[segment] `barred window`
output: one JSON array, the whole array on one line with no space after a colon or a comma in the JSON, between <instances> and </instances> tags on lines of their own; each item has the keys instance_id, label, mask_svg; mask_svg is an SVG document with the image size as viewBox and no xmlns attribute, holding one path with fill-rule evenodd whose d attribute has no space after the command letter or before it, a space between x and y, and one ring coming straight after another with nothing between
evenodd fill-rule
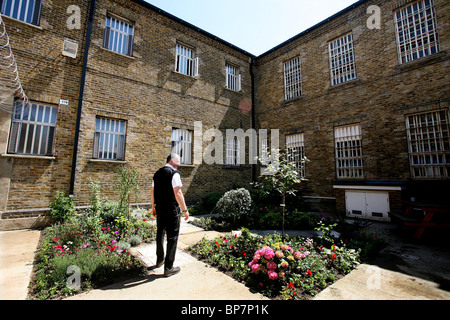
<instances>
[{"instance_id":1,"label":"barred window","mask_svg":"<svg viewBox=\"0 0 450 320\"><path fill-rule=\"evenodd\" d=\"M96 118L94 138L94 145L93 158L97 159L112 160L125 160L125 146L126 126L126 122L122 120L117 120L105 118Z\"/></svg>"},{"instance_id":2,"label":"barred window","mask_svg":"<svg viewBox=\"0 0 450 320\"><path fill-rule=\"evenodd\" d=\"M106 18L104 38L104 42L103 47L115 52L126 55L132 56L133 39L134 29L133 25L131 23L125 22L114 17L107 16Z\"/></svg>"},{"instance_id":3,"label":"barred window","mask_svg":"<svg viewBox=\"0 0 450 320\"><path fill-rule=\"evenodd\" d=\"M446 110L411 115L406 118L406 123L408 146L411 174L413 178L448 178L450 171L450 111Z\"/></svg>"},{"instance_id":4,"label":"barred window","mask_svg":"<svg viewBox=\"0 0 450 320\"><path fill-rule=\"evenodd\" d=\"M29 155L46 156L51 156L53 151L53 147L57 115L57 108L33 103L26 104L21 101L16 101L13 115L8 150L9 153Z\"/></svg>"},{"instance_id":5,"label":"barred window","mask_svg":"<svg viewBox=\"0 0 450 320\"><path fill-rule=\"evenodd\" d=\"M39 25L40 16L41 12L42 0L0 0L0 5L1 11L4 15L35 25Z\"/></svg>"},{"instance_id":6,"label":"barred window","mask_svg":"<svg viewBox=\"0 0 450 320\"><path fill-rule=\"evenodd\" d=\"M180 164L192 164L192 131L185 129L173 129L172 132L171 142L172 144L172 152L177 153L180 157Z\"/></svg>"},{"instance_id":7,"label":"barred window","mask_svg":"<svg viewBox=\"0 0 450 320\"><path fill-rule=\"evenodd\" d=\"M286 136L286 149L288 157L288 161L291 161L295 163L295 167L298 173L299 173L299 177L304 178L305 176L305 164L304 160L305 156L304 143L304 134L295 134Z\"/></svg>"},{"instance_id":8,"label":"barred window","mask_svg":"<svg viewBox=\"0 0 450 320\"><path fill-rule=\"evenodd\" d=\"M433 0L421 0L400 10L395 13L395 22L399 60L400 64L422 58L439 52L439 43L437 29L437 23Z\"/></svg>"},{"instance_id":9,"label":"barred window","mask_svg":"<svg viewBox=\"0 0 450 320\"><path fill-rule=\"evenodd\" d=\"M284 76L285 96L285 100L293 99L302 95L302 88L301 69L301 65L300 56L289 61L284 63Z\"/></svg>"},{"instance_id":10,"label":"barred window","mask_svg":"<svg viewBox=\"0 0 450 320\"><path fill-rule=\"evenodd\" d=\"M188 47L177 43L176 49L175 71L186 75L194 77L198 75L198 64L199 60L195 57L195 53L194 49Z\"/></svg>"},{"instance_id":11,"label":"barred window","mask_svg":"<svg viewBox=\"0 0 450 320\"><path fill-rule=\"evenodd\" d=\"M226 137L226 141L225 160L225 164L231 166L239 166L240 164L240 140L236 137Z\"/></svg>"},{"instance_id":12,"label":"barred window","mask_svg":"<svg viewBox=\"0 0 450 320\"><path fill-rule=\"evenodd\" d=\"M353 37L352 32L342 37L329 43L330 74L331 78L331 84L334 86L357 78L353 41Z\"/></svg>"},{"instance_id":13,"label":"barred window","mask_svg":"<svg viewBox=\"0 0 450 320\"><path fill-rule=\"evenodd\" d=\"M225 65L226 72L226 76L225 81L226 81L225 86L228 89L235 91L241 91L241 75L239 74L239 70L238 68L228 64Z\"/></svg>"},{"instance_id":14,"label":"barred window","mask_svg":"<svg viewBox=\"0 0 450 320\"><path fill-rule=\"evenodd\" d=\"M337 178L363 178L363 163L362 146L361 127L358 125L339 127L335 128L335 145Z\"/></svg>"}]
</instances>

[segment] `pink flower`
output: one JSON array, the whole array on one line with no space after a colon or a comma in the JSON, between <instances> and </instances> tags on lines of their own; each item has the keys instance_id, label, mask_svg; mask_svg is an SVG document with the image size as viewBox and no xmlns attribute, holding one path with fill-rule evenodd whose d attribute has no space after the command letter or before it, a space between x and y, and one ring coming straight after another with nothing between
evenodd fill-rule
<instances>
[{"instance_id":1,"label":"pink flower","mask_svg":"<svg viewBox=\"0 0 450 320\"><path fill-rule=\"evenodd\" d=\"M276 251L275 254L277 258L282 258L284 255L282 251Z\"/></svg>"},{"instance_id":2,"label":"pink flower","mask_svg":"<svg viewBox=\"0 0 450 320\"><path fill-rule=\"evenodd\" d=\"M289 266L288 262L284 260L281 262L281 267L285 268Z\"/></svg>"},{"instance_id":3,"label":"pink flower","mask_svg":"<svg viewBox=\"0 0 450 320\"><path fill-rule=\"evenodd\" d=\"M277 266L277 264L275 262L271 261L267 263L267 268L270 270L275 270Z\"/></svg>"},{"instance_id":4,"label":"pink flower","mask_svg":"<svg viewBox=\"0 0 450 320\"><path fill-rule=\"evenodd\" d=\"M270 280L275 280L277 277L278 276L276 272L272 270L270 270L269 272L268 270L268 275Z\"/></svg>"},{"instance_id":5,"label":"pink flower","mask_svg":"<svg viewBox=\"0 0 450 320\"><path fill-rule=\"evenodd\" d=\"M294 258L298 259L302 259L301 258L302 253L300 251L296 251L294 254Z\"/></svg>"},{"instance_id":6,"label":"pink flower","mask_svg":"<svg viewBox=\"0 0 450 320\"><path fill-rule=\"evenodd\" d=\"M278 275L280 278L284 278L285 274L285 272L284 271L280 271Z\"/></svg>"},{"instance_id":7,"label":"pink flower","mask_svg":"<svg viewBox=\"0 0 450 320\"><path fill-rule=\"evenodd\" d=\"M253 272L259 271L258 270L260 266L259 264L255 264L251 266L252 273Z\"/></svg>"}]
</instances>

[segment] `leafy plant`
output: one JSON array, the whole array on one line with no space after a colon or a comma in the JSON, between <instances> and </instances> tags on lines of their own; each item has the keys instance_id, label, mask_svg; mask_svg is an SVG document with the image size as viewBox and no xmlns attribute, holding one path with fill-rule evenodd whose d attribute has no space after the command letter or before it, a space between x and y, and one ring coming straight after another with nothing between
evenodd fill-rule
<instances>
[{"instance_id":1,"label":"leafy plant","mask_svg":"<svg viewBox=\"0 0 450 320\"><path fill-rule=\"evenodd\" d=\"M225 193L220 199L217 203L215 209L219 214L219 215L225 219L229 219L233 220L234 226L238 220L250 214L252 207L252 200L250 194L248 190L244 188L239 189L231 190Z\"/></svg>"},{"instance_id":2,"label":"leafy plant","mask_svg":"<svg viewBox=\"0 0 450 320\"><path fill-rule=\"evenodd\" d=\"M49 216L54 220L61 223L73 217L76 213L76 212L72 198L64 195L66 194L62 191L57 191L55 200L50 204L50 209Z\"/></svg>"},{"instance_id":3,"label":"leafy plant","mask_svg":"<svg viewBox=\"0 0 450 320\"><path fill-rule=\"evenodd\" d=\"M119 205L121 209L126 209L129 218L130 214L130 194L134 189L136 201L137 201L139 193L139 178L138 174L133 166L127 165L122 165L117 169L116 173L118 174L115 179L115 184L118 189L120 194L120 198Z\"/></svg>"}]
</instances>

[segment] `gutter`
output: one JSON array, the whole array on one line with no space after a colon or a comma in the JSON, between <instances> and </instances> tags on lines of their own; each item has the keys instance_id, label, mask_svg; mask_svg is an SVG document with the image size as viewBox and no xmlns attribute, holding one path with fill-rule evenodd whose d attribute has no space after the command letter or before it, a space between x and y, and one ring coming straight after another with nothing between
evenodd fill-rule
<instances>
[{"instance_id":1,"label":"gutter","mask_svg":"<svg viewBox=\"0 0 450 320\"><path fill-rule=\"evenodd\" d=\"M255 105L255 89L254 68L255 58L253 55L251 58L250 68L251 82L251 99L252 103L251 114L251 126L256 132L256 121L255 116L256 118ZM252 164L252 182L256 182L257 176L257 164ZM259 141L256 148L257 152L257 156L259 156L258 152L259 146Z\"/></svg>"},{"instance_id":2,"label":"gutter","mask_svg":"<svg viewBox=\"0 0 450 320\"><path fill-rule=\"evenodd\" d=\"M91 38L93 19L95 11L95 0L91 0L90 3L89 14L88 27L86 35L86 40L83 61L82 76L81 74L80 88L78 101L78 105L75 134L72 162L71 175L69 195L71 197L73 197L75 178L78 149L79 136L81 119L83 99L84 97L84 90L86 77L87 67L87 62Z\"/></svg>"}]
</instances>

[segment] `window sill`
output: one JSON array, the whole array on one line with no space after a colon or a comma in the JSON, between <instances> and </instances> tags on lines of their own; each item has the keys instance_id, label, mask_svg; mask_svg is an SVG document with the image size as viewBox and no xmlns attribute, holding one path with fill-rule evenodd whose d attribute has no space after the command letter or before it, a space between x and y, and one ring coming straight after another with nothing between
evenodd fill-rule
<instances>
[{"instance_id":1,"label":"window sill","mask_svg":"<svg viewBox=\"0 0 450 320\"><path fill-rule=\"evenodd\" d=\"M193 168L196 167L192 164L179 164L179 167L183 168L184 167L189 168Z\"/></svg>"},{"instance_id":2,"label":"window sill","mask_svg":"<svg viewBox=\"0 0 450 320\"><path fill-rule=\"evenodd\" d=\"M55 160L56 158L57 157L49 156L45 156L31 155L13 154L0 154L0 157L11 158L30 159L50 160Z\"/></svg>"},{"instance_id":3,"label":"window sill","mask_svg":"<svg viewBox=\"0 0 450 320\"><path fill-rule=\"evenodd\" d=\"M446 59L446 51L440 51L440 52L424 57L397 65L398 70L401 71L407 71L411 70L443 61Z\"/></svg>"},{"instance_id":4,"label":"window sill","mask_svg":"<svg viewBox=\"0 0 450 320\"><path fill-rule=\"evenodd\" d=\"M88 162L97 163L109 163L120 164L124 164L128 163L127 161L117 160L113 160L97 159L89 159Z\"/></svg>"},{"instance_id":5,"label":"window sill","mask_svg":"<svg viewBox=\"0 0 450 320\"><path fill-rule=\"evenodd\" d=\"M344 89L347 87L353 87L359 85L361 82L361 80L357 78L355 79L353 79L346 82L334 85L330 85L328 88L329 93L331 91L342 89Z\"/></svg>"},{"instance_id":6,"label":"window sill","mask_svg":"<svg viewBox=\"0 0 450 320\"><path fill-rule=\"evenodd\" d=\"M131 56L117 52L109 49L105 48L104 47L99 45L99 48L107 52L109 52L120 56L126 58L133 60L135 60L137 59L133 56Z\"/></svg>"},{"instance_id":7,"label":"window sill","mask_svg":"<svg viewBox=\"0 0 450 320\"><path fill-rule=\"evenodd\" d=\"M21 24L35 28L39 30L44 30L43 27L30 23L5 15L1 13L0 12L0 16L1 16L3 20L3 18L9 19L9 20L17 22Z\"/></svg>"},{"instance_id":8,"label":"window sill","mask_svg":"<svg viewBox=\"0 0 450 320\"><path fill-rule=\"evenodd\" d=\"M172 70L172 71L174 74L189 78L189 79L198 80L199 75L195 76L191 76L183 73L177 72L179 71Z\"/></svg>"}]
</instances>

